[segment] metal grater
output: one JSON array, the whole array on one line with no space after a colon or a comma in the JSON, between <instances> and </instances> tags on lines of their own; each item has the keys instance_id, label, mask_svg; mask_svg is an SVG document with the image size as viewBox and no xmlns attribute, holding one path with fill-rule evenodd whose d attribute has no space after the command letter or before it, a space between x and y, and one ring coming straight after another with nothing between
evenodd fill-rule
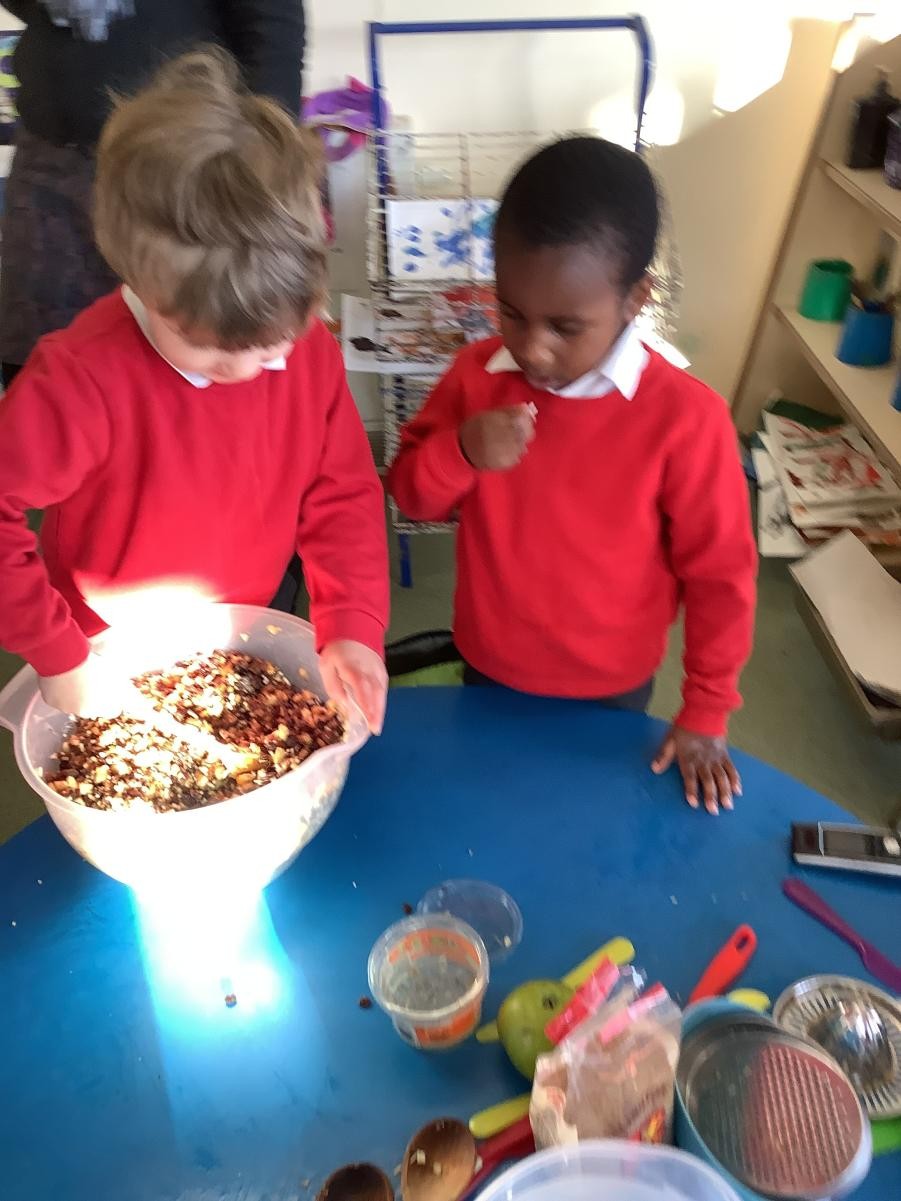
<instances>
[{"instance_id":1,"label":"metal grater","mask_svg":"<svg viewBox=\"0 0 901 1201\"><path fill-rule=\"evenodd\" d=\"M884 1021L894 1057L895 1071L891 1080L875 1087L859 1089L858 1094L869 1117L873 1119L883 1119L901 1116L901 1005L885 992L866 983L849 977L830 975L819 975L804 979L790 986L779 998L774 1009L774 1019L779 1026L800 1037L808 1038L810 1029L838 1001L851 997L863 1000L876 1008Z\"/></svg>"},{"instance_id":2,"label":"metal grater","mask_svg":"<svg viewBox=\"0 0 901 1201\"><path fill-rule=\"evenodd\" d=\"M685 1108L712 1156L744 1186L770 1197L820 1201L842 1197L857 1187L868 1171L871 1157L870 1131L852 1087L835 1063L816 1047L777 1028L740 1028L733 1031L719 1022L712 1030L702 1026L686 1041L678 1077Z\"/></svg>"}]
</instances>

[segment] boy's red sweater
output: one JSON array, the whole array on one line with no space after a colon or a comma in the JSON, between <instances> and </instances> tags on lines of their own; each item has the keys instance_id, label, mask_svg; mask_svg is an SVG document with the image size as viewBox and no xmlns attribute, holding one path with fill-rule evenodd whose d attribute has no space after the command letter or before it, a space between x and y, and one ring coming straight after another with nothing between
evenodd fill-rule
<instances>
[{"instance_id":1,"label":"boy's red sweater","mask_svg":"<svg viewBox=\"0 0 901 1201\"><path fill-rule=\"evenodd\" d=\"M580 698L611 696L636 689L658 670L681 601L685 609L685 686L679 725L703 735L724 734L729 712L740 704L736 681L752 644L756 559L746 488L729 411L721 397L653 352L632 401L616 391L598 399L572 399L535 391L516 373L487 374L485 366L500 344L497 338L466 349L405 432L389 485L402 512L416 520L443 520L459 512L458 567L454 635L461 653L476 669L503 684L532 693ZM537 404L536 436L523 461L510 472L478 472L464 459L457 436L462 421L481 410L527 403Z\"/></svg>"},{"instance_id":2,"label":"boy's red sweater","mask_svg":"<svg viewBox=\"0 0 901 1201\"><path fill-rule=\"evenodd\" d=\"M252 382L196 388L165 362L144 337L118 291L89 308L69 329L44 339L0 405L0 645L26 658L42 675L60 674L84 661L88 636L104 628L104 606L113 598L154 585L187 586L215 600L266 605L275 594L295 547L302 555L319 646L339 638L356 639L381 652L388 608L387 559L383 496L364 430L347 387L338 346L320 322L295 344L284 371L264 371ZM40 552L25 523L28 509L45 509Z\"/></svg>"}]
</instances>

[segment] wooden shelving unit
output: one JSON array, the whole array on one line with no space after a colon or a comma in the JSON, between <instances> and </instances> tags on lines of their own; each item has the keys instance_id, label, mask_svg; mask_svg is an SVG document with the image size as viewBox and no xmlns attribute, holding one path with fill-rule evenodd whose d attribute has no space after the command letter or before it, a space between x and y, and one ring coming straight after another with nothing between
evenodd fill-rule
<instances>
[{"instance_id":1,"label":"wooden shelving unit","mask_svg":"<svg viewBox=\"0 0 901 1201\"><path fill-rule=\"evenodd\" d=\"M901 474L901 413L891 407L891 397L898 371L897 362L878 368L865 369L850 367L840 362L835 356L841 328L840 324L811 321L801 316L795 308L777 303L773 305L775 314L792 333L798 348L817 375L826 385L847 417L858 426L886 463Z\"/></svg>"},{"instance_id":2,"label":"wooden shelving unit","mask_svg":"<svg viewBox=\"0 0 901 1201\"><path fill-rule=\"evenodd\" d=\"M738 427L746 433L758 428L761 411L774 395L781 395L854 422L886 464L901 481L901 413L891 408L891 396L901 365L898 344L893 364L873 369L847 367L835 357L841 325L809 321L798 314L797 305L810 261L822 258L848 259L862 279L871 276L885 233L901 244L901 192L886 185L881 171L850 170L844 164L853 99L870 91L881 66L887 69L893 91L901 96L901 36L861 53L849 69L836 74L806 164L799 191L785 231L758 322L734 395L733 412ZM901 710L878 706L862 689L805 595L799 591L798 607L864 721L883 737L901 738ZM878 552L879 560L901 579L901 551ZM889 285L901 289L901 247L897 245Z\"/></svg>"},{"instance_id":3,"label":"wooden shelving unit","mask_svg":"<svg viewBox=\"0 0 901 1201\"><path fill-rule=\"evenodd\" d=\"M885 182L882 172L871 170L856 170L848 168L839 162L823 158L819 163L826 176L844 190L856 201L872 213L888 231L901 239L901 190L892 188Z\"/></svg>"}]
</instances>

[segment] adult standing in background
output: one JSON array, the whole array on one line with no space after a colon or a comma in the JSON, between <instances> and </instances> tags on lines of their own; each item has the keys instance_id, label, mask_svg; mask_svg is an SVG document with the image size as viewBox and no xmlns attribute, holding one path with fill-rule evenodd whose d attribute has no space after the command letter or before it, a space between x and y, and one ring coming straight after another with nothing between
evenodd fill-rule
<instances>
[{"instance_id":1,"label":"adult standing in background","mask_svg":"<svg viewBox=\"0 0 901 1201\"><path fill-rule=\"evenodd\" d=\"M114 278L94 247L90 219L95 146L111 105L111 92L130 94L146 83L163 61L201 43L217 42L235 56L251 89L274 98L291 112L299 115L305 22L301 0L3 0L4 6L26 25L15 54L20 122L15 155L6 190L0 283L0 356L6 386L43 334L68 325L77 313L116 285Z\"/></svg>"},{"instance_id":2,"label":"adult standing in background","mask_svg":"<svg viewBox=\"0 0 901 1201\"><path fill-rule=\"evenodd\" d=\"M147 82L163 61L201 43L216 43L227 48L238 61L250 90L269 96L299 117L305 32L302 0L2 0L3 5L26 25L15 53L20 119L13 162L5 193L0 280L0 356L4 384L7 388L41 336L68 325L79 312L116 286L118 282L94 246L90 213L96 143L111 106L113 93L131 94ZM283 608L293 608L298 573L296 564L275 601Z\"/></svg>"}]
</instances>

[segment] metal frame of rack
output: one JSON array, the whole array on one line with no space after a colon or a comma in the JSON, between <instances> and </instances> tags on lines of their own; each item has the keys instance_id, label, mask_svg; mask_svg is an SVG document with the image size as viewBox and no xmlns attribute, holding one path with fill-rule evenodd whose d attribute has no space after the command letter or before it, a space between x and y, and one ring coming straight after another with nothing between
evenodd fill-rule
<instances>
[{"instance_id":1,"label":"metal frame of rack","mask_svg":"<svg viewBox=\"0 0 901 1201\"><path fill-rule=\"evenodd\" d=\"M477 237L476 222L484 222L514 169L553 133L523 132L425 134L387 131L381 56L381 40L390 36L567 31L628 31L635 37L637 59L635 148L642 151L642 125L653 72L652 45L647 25L640 16L573 19L379 23L369 24L370 75L373 92L373 133L369 140L368 274L374 310L380 387L385 423L385 461L389 466L397 452L402 426L418 412L428 392L462 346L493 332L493 263L484 255L485 239ZM397 270L390 243L403 202L444 201L462 235L448 241L448 252L434 273ZM399 538L401 582L404 587L412 586L410 534L452 530L453 523L413 523L391 502L392 521ZM672 297L661 287L655 297L658 329L667 330L671 324Z\"/></svg>"}]
</instances>

